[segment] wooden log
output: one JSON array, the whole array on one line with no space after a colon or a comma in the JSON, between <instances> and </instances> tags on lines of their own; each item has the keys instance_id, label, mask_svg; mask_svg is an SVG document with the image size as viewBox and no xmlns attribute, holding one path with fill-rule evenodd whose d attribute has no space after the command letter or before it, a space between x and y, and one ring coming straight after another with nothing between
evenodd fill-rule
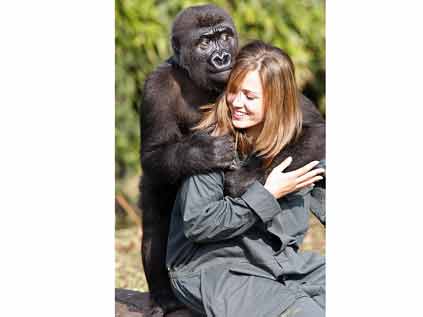
<instances>
[{"instance_id":1,"label":"wooden log","mask_svg":"<svg viewBox=\"0 0 423 317\"><path fill-rule=\"evenodd\" d=\"M125 289L115 288L115 317L147 317L149 312L152 307L152 303L148 292L141 292ZM190 311L186 309L182 309L166 314L166 317L193 317L193 315Z\"/></svg>"}]
</instances>

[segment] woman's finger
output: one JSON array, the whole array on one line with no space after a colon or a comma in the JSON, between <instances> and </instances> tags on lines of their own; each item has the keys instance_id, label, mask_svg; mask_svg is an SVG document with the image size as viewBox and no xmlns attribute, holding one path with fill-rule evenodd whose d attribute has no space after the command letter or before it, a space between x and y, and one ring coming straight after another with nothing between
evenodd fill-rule
<instances>
[{"instance_id":1,"label":"woman's finger","mask_svg":"<svg viewBox=\"0 0 423 317\"><path fill-rule=\"evenodd\" d=\"M317 176L313 178L305 181L296 185L295 189L298 190L305 187L310 185L324 178L321 176Z\"/></svg>"},{"instance_id":2,"label":"woman's finger","mask_svg":"<svg viewBox=\"0 0 423 317\"><path fill-rule=\"evenodd\" d=\"M305 174L315 167L315 166L319 164L319 161L312 161L306 165L296 170L292 171L292 172L295 177L299 177Z\"/></svg>"},{"instance_id":3,"label":"woman's finger","mask_svg":"<svg viewBox=\"0 0 423 317\"><path fill-rule=\"evenodd\" d=\"M309 179L325 172L326 171L322 168L318 168L313 170L312 170L301 176L297 178L297 183L301 183L308 180Z\"/></svg>"},{"instance_id":4,"label":"woman's finger","mask_svg":"<svg viewBox=\"0 0 423 317\"><path fill-rule=\"evenodd\" d=\"M292 162L292 157L289 157L284 160L284 161L274 168L274 170L277 170L279 172L283 172Z\"/></svg>"}]
</instances>

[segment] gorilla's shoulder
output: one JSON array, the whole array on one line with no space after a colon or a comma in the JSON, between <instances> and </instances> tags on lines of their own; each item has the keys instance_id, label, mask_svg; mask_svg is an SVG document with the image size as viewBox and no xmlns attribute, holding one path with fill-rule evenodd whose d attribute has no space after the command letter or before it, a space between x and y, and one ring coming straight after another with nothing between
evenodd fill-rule
<instances>
[{"instance_id":1,"label":"gorilla's shoulder","mask_svg":"<svg viewBox=\"0 0 423 317\"><path fill-rule=\"evenodd\" d=\"M155 68L147 77L145 82L146 84L146 88L153 88L150 86L163 85L172 85L175 80L175 76L174 67L170 64L166 62L164 62Z\"/></svg>"},{"instance_id":2,"label":"gorilla's shoulder","mask_svg":"<svg viewBox=\"0 0 423 317\"><path fill-rule=\"evenodd\" d=\"M157 66L155 70L150 73L147 77L145 81L145 85L144 90L146 98L152 97L153 98L157 98L158 96L162 96L164 92L169 96L177 96L180 92L180 84L178 81L178 76L177 71L173 65L167 62L165 62Z\"/></svg>"}]
</instances>

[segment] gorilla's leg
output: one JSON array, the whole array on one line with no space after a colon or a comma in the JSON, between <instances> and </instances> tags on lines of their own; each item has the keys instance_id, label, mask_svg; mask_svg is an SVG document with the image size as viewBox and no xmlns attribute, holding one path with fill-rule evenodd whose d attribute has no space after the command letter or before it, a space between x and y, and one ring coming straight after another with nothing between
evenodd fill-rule
<instances>
[{"instance_id":1,"label":"gorilla's leg","mask_svg":"<svg viewBox=\"0 0 423 317\"><path fill-rule=\"evenodd\" d=\"M165 263L168 232L170 216L173 203L174 191L162 187L158 188L151 184L147 184L147 180L144 177L141 191L142 195L141 204L143 216L142 260L147 281L151 297L154 302L154 306L149 316L159 317L168 312L184 307L174 296L170 286L168 274Z\"/></svg>"}]
</instances>

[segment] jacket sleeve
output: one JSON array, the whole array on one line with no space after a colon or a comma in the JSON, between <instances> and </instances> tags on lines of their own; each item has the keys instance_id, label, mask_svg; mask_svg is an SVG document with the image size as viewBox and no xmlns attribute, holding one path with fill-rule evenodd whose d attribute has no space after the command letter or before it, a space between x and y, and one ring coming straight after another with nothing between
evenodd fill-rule
<instances>
[{"instance_id":1,"label":"jacket sleeve","mask_svg":"<svg viewBox=\"0 0 423 317\"><path fill-rule=\"evenodd\" d=\"M204 243L218 241L232 238L241 234L250 228L259 220L266 222L273 218L281 209L276 199L258 182L252 183L241 197L235 198L224 196L223 190L224 178L223 172L212 172L212 173L196 175L187 178L183 183L176 201L180 206L183 219L184 233L187 238L195 242Z\"/></svg>"}]
</instances>

